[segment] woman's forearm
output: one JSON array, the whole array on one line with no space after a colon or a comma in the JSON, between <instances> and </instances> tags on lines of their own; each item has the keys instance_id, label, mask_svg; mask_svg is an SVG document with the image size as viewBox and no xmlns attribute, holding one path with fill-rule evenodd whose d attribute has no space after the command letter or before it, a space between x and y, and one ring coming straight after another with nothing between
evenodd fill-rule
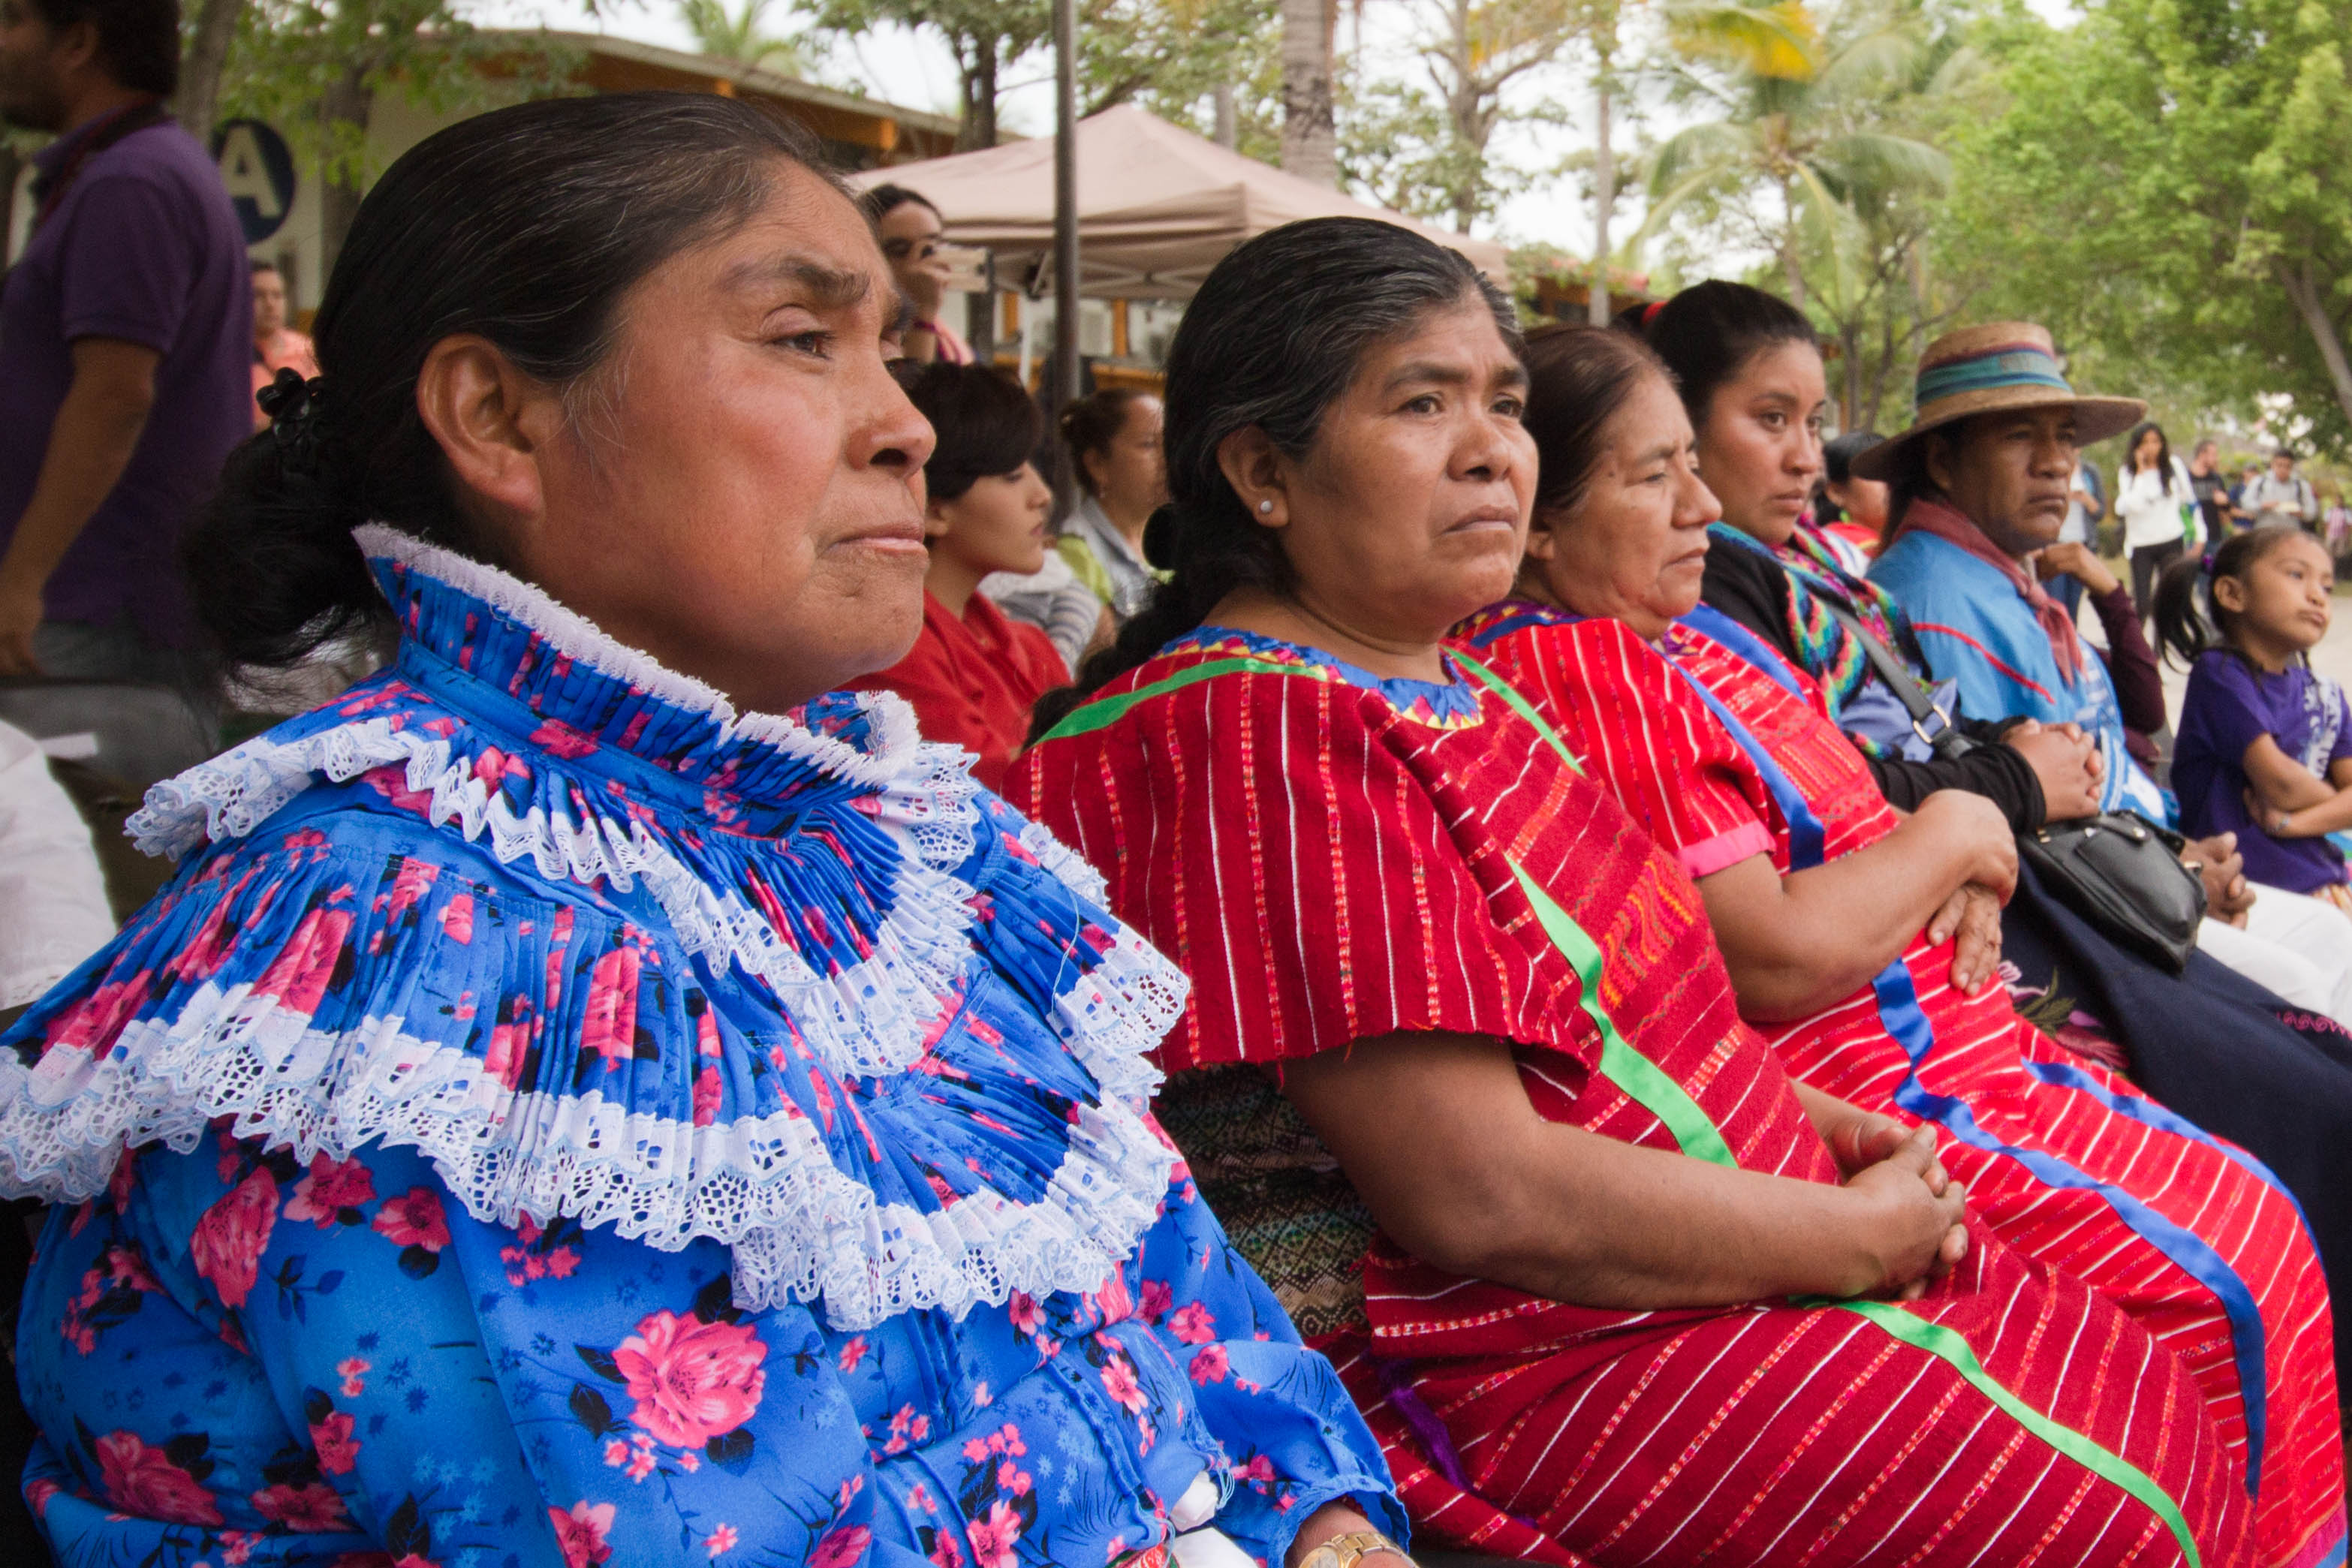
<instances>
[{"instance_id":1,"label":"woman's forearm","mask_svg":"<svg viewBox=\"0 0 2352 1568\"><path fill-rule=\"evenodd\" d=\"M2286 809L2284 821L2273 817L2265 821L2265 827L2274 837L2294 838L2317 837L2352 828L2352 791L2336 791L2326 800L2315 805Z\"/></svg>"},{"instance_id":2,"label":"woman's forearm","mask_svg":"<svg viewBox=\"0 0 2352 1568\"><path fill-rule=\"evenodd\" d=\"M1536 1163L1521 1213L1527 1220L1485 1249L1472 1273L1541 1295L1598 1307L1648 1309L1718 1305L1793 1295L1853 1296L1876 1288L1887 1267L1868 1245L1854 1199L1844 1188L1726 1167L1666 1151L1625 1145L1580 1128L1559 1125ZM1538 1214L1561 1215L1582 1209L1575 1225L1533 1223Z\"/></svg>"},{"instance_id":3,"label":"woman's forearm","mask_svg":"<svg viewBox=\"0 0 2352 1568\"><path fill-rule=\"evenodd\" d=\"M2105 664L2117 701L2118 711L2125 727L2150 734L2160 731L2168 721L2159 667L2155 654L2147 641L2127 588L2119 583L2112 591L2092 597L2093 606L2110 644ZM2108 758L2108 766L2115 767L2117 759Z\"/></svg>"},{"instance_id":4,"label":"woman's forearm","mask_svg":"<svg viewBox=\"0 0 2352 1568\"><path fill-rule=\"evenodd\" d=\"M1916 1239L1880 1209L1876 1197L1852 1189L1731 1168L1662 1149L1636 1146L1539 1116L1519 1075L1547 1073L1565 1059L1529 1050L1521 1062L1500 1042L1451 1035L1402 1033L1286 1065L1282 1089L1337 1158L1384 1231L1411 1253L1444 1270L1579 1304L1634 1310L1719 1305L1796 1294L1851 1295L1875 1289L1895 1268L1894 1236Z\"/></svg>"},{"instance_id":5,"label":"woman's forearm","mask_svg":"<svg viewBox=\"0 0 2352 1568\"><path fill-rule=\"evenodd\" d=\"M1949 896L1969 880L1969 863L1963 848L1931 818L1915 815L1874 845L1802 872L1781 876L1760 855L1699 881L1744 1015L1765 1022L1801 1019L1850 995L1902 954Z\"/></svg>"}]
</instances>

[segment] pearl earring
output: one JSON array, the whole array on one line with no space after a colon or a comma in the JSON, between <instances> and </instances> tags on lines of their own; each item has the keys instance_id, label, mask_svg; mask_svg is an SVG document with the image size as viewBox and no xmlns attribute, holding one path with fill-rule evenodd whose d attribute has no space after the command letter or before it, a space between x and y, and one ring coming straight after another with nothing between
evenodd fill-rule
<instances>
[{"instance_id":1,"label":"pearl earring","mask_svg":"<svg viewBox=\"0 0 2352 1568\"><path fill-rule=\"evenodd\" d=\"M1258 504L1257 511L1262 515L1270 514L1273 509L1274 504L1271 499L1262 499Z\"/></svg>"}]
</instances>

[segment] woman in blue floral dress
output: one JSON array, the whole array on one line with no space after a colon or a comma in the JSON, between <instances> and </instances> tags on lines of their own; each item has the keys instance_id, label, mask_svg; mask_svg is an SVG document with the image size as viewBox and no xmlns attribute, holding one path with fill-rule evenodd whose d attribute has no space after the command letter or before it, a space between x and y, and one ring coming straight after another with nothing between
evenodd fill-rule
<instances>
[{"instance_id":1,"label":"woman in blue floral dress","mask_svg":"<svg viewBox=\"0 0 2352 1568\"><path fill-rule=\"evenodd\" d=\"M157 789L133 830L179 873L119 938L23 1018L0 1051L0 1189L52 1202L16 1346L23 1394L41 1430L25 1490L62 1563L629 1565L665 1563L973 1568L1247 1558L1279 1565L1344 1536L1346 1561L1400 1562L1365 1531L1404 1531L1379 1452L1335 1378L1226 1242L1145 1106L1158 1076L1143 1056L1182 1009L1183 978L1102 909L1094 874L970 779L962 754L921 742L897 698L824 693L902 652L920 615L919 468L930 437L881 369L888 277L866 229L797 136L721 98L542 102L465 122L403 158L362 207L318 323L323 381L274 389L275 427L240 453L190 559L201 603L227 652L284 660L355 627L396 631L392 664L335 701Z\"/></svg>"}]
</instances>

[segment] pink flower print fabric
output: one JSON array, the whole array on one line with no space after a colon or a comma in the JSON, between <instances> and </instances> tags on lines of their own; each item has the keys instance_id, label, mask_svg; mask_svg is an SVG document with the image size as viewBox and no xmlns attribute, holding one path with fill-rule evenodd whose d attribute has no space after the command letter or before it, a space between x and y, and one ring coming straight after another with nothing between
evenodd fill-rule
<instances>
[{"instance_id":1,"label":"pink flower print fabric","mask_svg":"<svg viewBox=\"0 0 2352 1568\"><path fill-rule=\"evenodd\" d=\"M1150 1051L1181 1010L1181 977L1086 895L1092 880L918 730L896 699L841 693L740 724L515 580L361 529L403 638L394 666L204 767L241 805L186 777L152 793L141 834L181 861L173 881L103 951L0 1036L0 1191L53 1204L22 1312L18 1381L40 1435L24 1489L61 1562L175 1568L1120 1567L1165 1542L1169 1507L1207 1472L1228 1500L1215 1522L1252 1557L1275 1563L1312 1510L1343 1495L1402 1535L1381 1454L1336 1378L1229 1247L1148 1111ZM1001 1280L1022 1289L992 1304L970 1281Z\"/></svg>"},{"instance_id":2,"label":"pink flower print fabric","mask_svg":"<svg viewBox=\"0 0 2352 1568\"><path fill-rule=\"evenodd\" d=\"M52 1216L26 1307L22 1388L44 1435L25 1483L62 1561L144 1561L159 1567L517 1563L521 1568L784 1563L816 1568L998 1568L1118 1562L1165 1540L1167 1511L1203 1469L1222 1479L1230 1498L1215 1522L1254 1557L1278 1562L1298 1521L1328 1500L1351 1496L1392 1534L1404 1531L1378 1450L1326 1362L1304 1347L1180 1171L1139 1253L1097 1291L1013 1300L962 1317L912 1312L860 1333L826 1331L802 1307L744 1313L733 1306L726 1249L708 1241L672 1254L562 1218L503 1226L471 1219L415 1152L371 1146L346 1157L264 1152L219 1132L189 1154L142 1150L106 1196Z\"/></svg>"}]
</instances>

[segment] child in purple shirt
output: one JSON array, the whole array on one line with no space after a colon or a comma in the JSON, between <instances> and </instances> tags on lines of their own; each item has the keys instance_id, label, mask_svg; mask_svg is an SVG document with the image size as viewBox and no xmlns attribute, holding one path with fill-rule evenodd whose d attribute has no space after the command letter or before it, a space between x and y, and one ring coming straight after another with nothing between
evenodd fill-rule
<instances>
[{"instance_id":1,"label":"child in purple shirt","mask_svg":"<svg viewBox=\"0 0 2352 1568\"><path fill-rule=\"evenodd\" d=\"M2352 913L2345 855L2326 835L2352 826L2352 711L2338 683L2310 669L2306 655L2326 635L2331 618L2332 563L2321 543L2297 528L2264 527L2231 538L2201 559L2185 559L2167 570L2156 606L2158 637L2165 649L2192 663L2171 770L2184 831L2197 836L2235 831L2250 880L2330 899Z\"/></svg>"}]
</instances>

